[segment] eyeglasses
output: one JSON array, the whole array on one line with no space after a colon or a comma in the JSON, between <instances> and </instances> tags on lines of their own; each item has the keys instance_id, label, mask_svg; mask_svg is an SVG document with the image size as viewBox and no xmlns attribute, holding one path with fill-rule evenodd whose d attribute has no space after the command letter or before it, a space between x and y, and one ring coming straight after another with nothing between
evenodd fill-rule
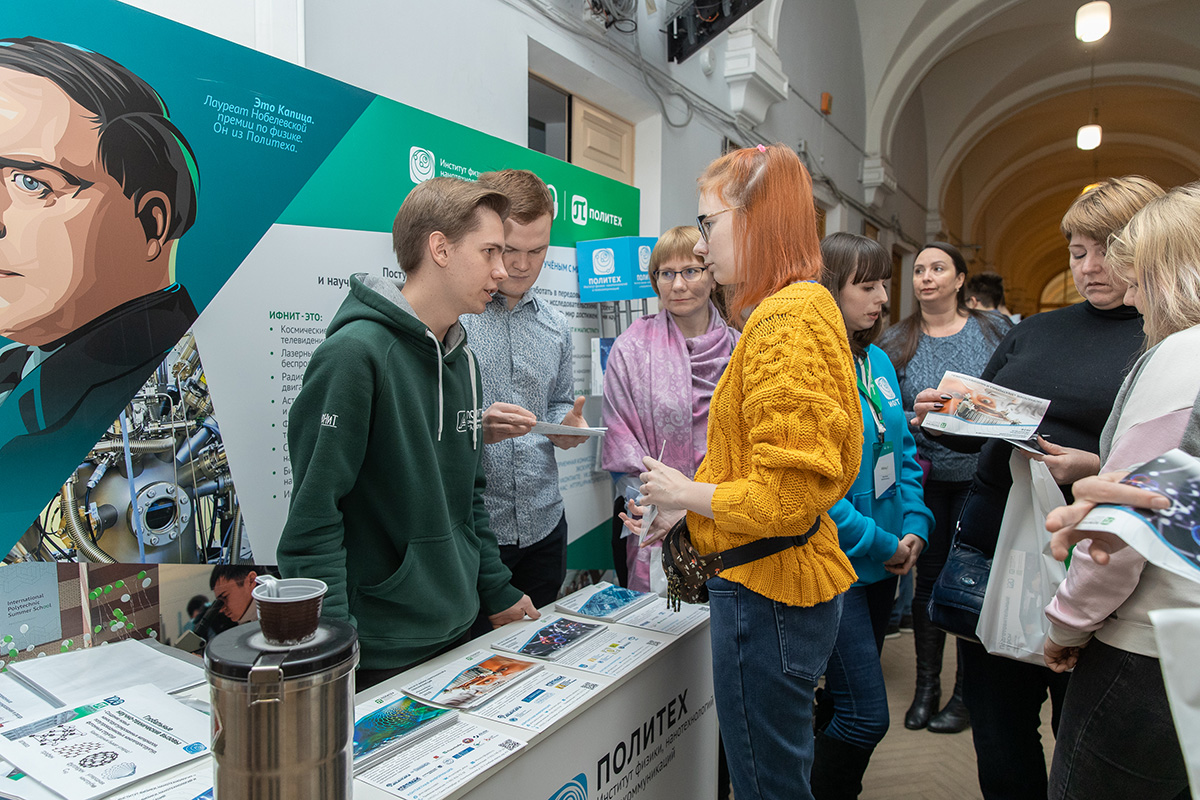
<instances>
[{"instance_id":1,"label":"eyeglasses","mask_svg":"<svg viewBox=\"0 0 1200 800\"><path fill-rule=\"evenodd\" d=\"M690 283L699 280L708 267L689 267L680 271L670 270L658 270L655 274L657 282L661 285L666 286L673 284L676 276L682 276L685 281Z\"/></svg>"},{"instance_id":2,"label":"eyeglasses","mask_svg":"<svg viewBox=\"0 0 1200 800\"><path fill-rule=\"evenodd\" d=\"M708 244L712 224L710 219L724 213L741 208L740 207L733 207L725 208L710 214L697 215L697 224L701 237Z\"/></svg>"}]
</instances>

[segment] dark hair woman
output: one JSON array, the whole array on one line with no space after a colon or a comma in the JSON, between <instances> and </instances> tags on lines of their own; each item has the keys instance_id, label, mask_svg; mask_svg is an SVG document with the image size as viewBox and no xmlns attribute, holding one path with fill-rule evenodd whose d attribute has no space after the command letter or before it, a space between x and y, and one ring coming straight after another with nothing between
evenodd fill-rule
<instances>
[{"instance_id":1,"label":"dark hair woman","mask_svg":"<svg viewBox=\"0 0 1200 800\"><path fill-rule=\"evenodd\" d=\"M937 384L947 369L977 377L1012 323L998 315L967 308L965 295L966 263L958 249L945 242L931 242L919 252L914 264L913 289L918 305L910 316L884 333L879 342L897 369L903 406L911 411L917 391ZM904 719L906 729L928 728L936 732L959 732L967 726L967 715L961 699L961 669L956 677L954 693L940 713L942 656L946 634L929 623L926 609L932 588L945 562L956 522L976 467L977 455L956 453L918 430L915 435L919 456L931 464L923 494L936 522L917 565L913 596L913 624L918 678L913 701Z\"/></svg>"}]
</instances>

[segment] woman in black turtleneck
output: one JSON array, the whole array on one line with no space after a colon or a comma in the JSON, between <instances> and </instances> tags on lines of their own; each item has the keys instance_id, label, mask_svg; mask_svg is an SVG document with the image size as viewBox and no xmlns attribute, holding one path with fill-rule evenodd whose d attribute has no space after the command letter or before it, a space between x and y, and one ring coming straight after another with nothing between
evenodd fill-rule
<instances>
[{"instance_id":1,"label":"woman in black turtleneck","mask_svg":"<svg viewBox=\"0 0 1200 800\"><path fill-rule=\"evenodd\" d=\"M1140 207L1163 191L1145 178L1127 177L1101 181L1078 197L1064 216L1061 228L1068 241L1072 278L1086 302L1033 316L1013 328L995 351L981 377L990 382L1052 401L1038 431L1048 442L1045 463L1069 500L1071 483L1099 469L1099 439L1123 379L1142 349L1142 320L1134 308L1123 305L1125 284L1113 276L1104 261L1108 236L1123 227ZM1013 800L1047 796L1047 775L1039 732L1041 706L1049 692L1055 729L1069 674L989 654L979 643L962 641L963 697L970 713L981 789L985 800ZM1012 481L1009 465L1012 446L1001 440L944 436L941 441L954 450L982 450L970 494L960 518L959 539L992 556ZM920 420L940 402L938 391L929 388L916 397L915 410Z\"/></svg>"}]
</instances>

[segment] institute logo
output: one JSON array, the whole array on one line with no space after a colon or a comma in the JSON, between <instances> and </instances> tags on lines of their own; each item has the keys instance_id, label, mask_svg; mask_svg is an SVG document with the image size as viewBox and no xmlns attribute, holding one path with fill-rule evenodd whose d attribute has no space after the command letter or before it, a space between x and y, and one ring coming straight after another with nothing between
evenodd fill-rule
<instances>
[{"instance_id":1,"label":"institute logo","mask_svg":"<svg viewBox=\"0 0 1200 800\"><path fill-rule=\"evenodd\" d=\"M643 245L639 247L638 254L638 260L639 270L643 273L648 273L651 254L651 247L647 245Z\"/></svg>"},{"instance_id":2,"label":"institute logo","mask_svg":"<svg viewBox=\"0 0 1200 800\"><path fill-rule=\"evenodd\" d=\"M571 218L574 223L580 225L586 225L588 221L589 210L587 198L579 195L573 195L571 205Z\"/></svg>"},{"instance_id":3,"label":"institute logo","mask_svg":"<svg viewBox=\"0 0 1200 800\"><path fill-rule=\"evenodd\" d=\"M547 800L587 800L588 795L586 775L581 773L562 787Z\"/></svg>"},{"instance_id":4,"label":"institute logo","mask_svg":"<svg viewBox=\"0 0 1200 800\"><path fill-rule=\"evenodd\" d=\"M410 149L409 164L409 172L411 181L418 184L434 177L436 162L434 154L426 149L414 146Z\"/></svg>"},{"instance_id":5,"label":"institute logo","mask_svg":"<svg viewBox=\"0 0 1200 800\"><path fill-rule=\"evenodd\" d=\"M559 212L558 194L555 186L551 184L546 184L547 188L550 192L552 196L553 206L553 219L557 219Z\"/></svg>"},{"instance_id":6,"label":"institute logo","mask_svg":"<svg viewBox=\"0 0 1200 800\"><path fill-rule=\"evenodd\" d=\"M614 273L615 269L615 258L614 251L610 248L599 248L593 252L592 264L594 275L609 275Z\"/></svg>"},{"instance_id":7,"label":"institute logo","mask_svg":"<svg viewBox=\"0 0 1200 800\"><path fill-rule=\"evenodd\" d=\"M886 378L881 376L875 379L875 383L887 400L892 401L896 400L896 396L894 392Z\"/></svg>"},{"instance_id":8,"label":"institute logo","mask_svg":"<svg viewBox=\"0 0 1200 800\"><path fill-rule=\"evenodd\" d=\"M337 422L338 416L337 414L323 413L321 416L321 425L324 427L337 428Z\"/></svg>"}]
</instances>

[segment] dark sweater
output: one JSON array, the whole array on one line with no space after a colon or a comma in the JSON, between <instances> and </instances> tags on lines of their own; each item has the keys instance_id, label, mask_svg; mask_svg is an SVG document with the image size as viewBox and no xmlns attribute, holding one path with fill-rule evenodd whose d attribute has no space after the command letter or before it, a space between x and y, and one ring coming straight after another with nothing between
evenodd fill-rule
<instances>
[{"instance_id":1,"label":"dark sweater","mask_svg":"<svg viewBox=\"0 0 1200 800\"><path fill-rule=\"evenodd\" d=\"M1038 432L1054 444L1099 453L1099 439L1124 378L1141 351L1144 339L1141 316L1131 307L1124 306L1104 311L1084 303L1032 316L1012 329L995 351L981 377L1000 386L1051 400ZM1004 440L945 437L948 445L961 451L982 448L959 538L989 555L993 553L1012 480L1009 465L1012 447ZM1070 486L1063 486L1064 494L1070 499Z\"/></svg>"}]
</instances>

